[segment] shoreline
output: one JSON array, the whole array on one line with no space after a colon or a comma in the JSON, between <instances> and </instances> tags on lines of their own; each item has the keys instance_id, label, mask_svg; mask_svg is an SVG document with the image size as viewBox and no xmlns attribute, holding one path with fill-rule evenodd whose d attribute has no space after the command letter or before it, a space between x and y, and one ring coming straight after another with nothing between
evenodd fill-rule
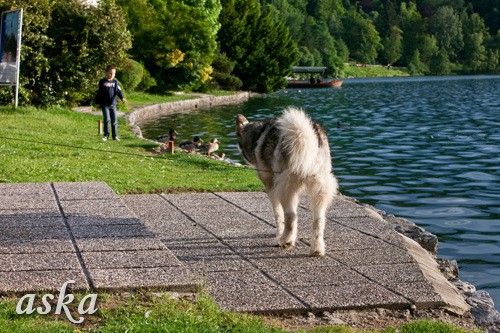
<instances>
[{"instance_id":1,"label":"shoreline","mask_svg":"<svg viewBox=\"0 0 500 333\"><path fill-rule=\"evenodd\" d=\"M493 301L487 291L477 290L475 286L467 282L460 280L458 265L456 260L443 259L438 258L438 238L409 220L401 218L366 204L362 205L379 214L387 221L392 224L395 230L402 235L414 241L429 253L445 278L450 283L460 292L465 302L471 307L470 312L474 318L475 322L479 327L487 329L492 332L500 330L500 312L495 309ZM213 106L242 103L248 100L253 94L245 92L227 96L211 96L182 101L170 102L146 106L135 109L129 114L125 115L126 120L129 125L136 136L141 139L151 141L143 137L141 132L140 125L146 120L166 114L172 114L182 112L191 112L197 109L205 109ZM359 203L354 197L349 199Z\"/></svg>"},{"instance_id":2,"label":"shoreline","mask_svg":"<svg viewBox=\"0 0 500 333\"><path fill-rule=\"evenodd\" d=\"M149 105L133 109L133 111L125 115L125 119L130 126L135 135L139 138L147 140L142 136L142 132L140 127L144 121L163 115L185 112L190 112L199 109L206 109L215 106L235 104L246 102L253 94L249 92L242 92L233 95L221 96L204 96L199 98Z\"/></svg>"}]
</instances>

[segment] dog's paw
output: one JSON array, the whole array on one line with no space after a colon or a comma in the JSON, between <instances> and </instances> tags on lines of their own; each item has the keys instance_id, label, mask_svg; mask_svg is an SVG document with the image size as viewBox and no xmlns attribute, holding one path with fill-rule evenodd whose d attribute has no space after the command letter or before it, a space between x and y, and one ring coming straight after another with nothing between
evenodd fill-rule
<instances>
[{"instance_id":1,"label":"dog's paw","mask_svg":"<svg viewBox=\"0 0 500 333\"><path fill-rule=\"evenodd\" d=\"M296 241L295 239L291 239L288 237L282 236L279 242L280 243L282 247L287 248L295 246Z\"/></svg>"},{"instance_id":2,"label":"dog's paw","mask_svg":"<svg viewBox=\"0 0 500 333\"><path fill-rule=\"evenodd\" d=\"M325 248L324 244L319 244L317 245L313 244L310 249L310 252L311 256L325 257Z\"/></svg>"},{"instance_id":3,"label":"dog's paw","mask_svg":"<svg viewBox=\"0 0 500 333\"><path fill-rule=\"evenodd\" d=\"M311 256L320 257L324 257L325 255L325 251L323 250L311 250L310 254Z\"/></svg>"}]
</instances>

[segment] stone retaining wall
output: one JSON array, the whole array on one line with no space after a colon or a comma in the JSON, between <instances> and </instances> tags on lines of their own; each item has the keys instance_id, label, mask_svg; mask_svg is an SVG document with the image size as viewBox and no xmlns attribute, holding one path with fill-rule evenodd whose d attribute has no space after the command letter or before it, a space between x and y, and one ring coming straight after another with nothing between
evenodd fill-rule
<instances>
[{"instance_id":1,"label":"stone retaining wall","mask_svg":"<svg viewBox=\"0 0 500 333\"><path fill-rule=\"evenodd\" d=\"M126 116L126 120L130 125L137 136L143 139L140 127L144 122L153 118L156 118L162 115L176 113L184 111L191 111L197 109L201 109L219 105L239 104L247 101L250 97L252 93L246 92L225 96L203 96L199 98L192 99L158 104L138 108Z\"/></svg>"}]
</instances>

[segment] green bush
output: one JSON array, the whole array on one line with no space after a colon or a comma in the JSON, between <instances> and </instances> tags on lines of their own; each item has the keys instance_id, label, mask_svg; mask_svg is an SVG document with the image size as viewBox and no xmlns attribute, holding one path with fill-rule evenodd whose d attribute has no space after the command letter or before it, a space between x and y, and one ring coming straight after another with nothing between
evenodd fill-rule
<instances>
[{"instance_id":1,"label":"green bush","mask_svg":"<svg viewBox=\"0 0 500 333\"><path fill-rule=\"evenodd\" d=\"M118 67L116 77L121 83L123 88L127 90L131 91L135 90L138 85L140 84L143 79L144 73L144 66L140 63L132 59L126 58L119 69Z\"/></svg>"},{"instance_id":2,"label":"green bush","mask_svg":"<svg viewBox=\"0 0 500 333\"><path fill-rule=\"evenodd\" d=\"M158 84L157 83L154 77L152 77L148 70L144 68L142 80L136 88L135 91L145 92L154 87Z\"/></svg>"},{"instance_id":3,"label":"green bush","mask_svg":"<svg viewBox=\"0 0 500 333\"><path fill-rule=\"evenodd\" d=\"M220 89L233 91L238 90L244 83L237 77L231 74L235 66L236 62L230 60L225 53L218 55L212 64L214 71L213 76L214 89Z\"/></svg>"}]
</instances>

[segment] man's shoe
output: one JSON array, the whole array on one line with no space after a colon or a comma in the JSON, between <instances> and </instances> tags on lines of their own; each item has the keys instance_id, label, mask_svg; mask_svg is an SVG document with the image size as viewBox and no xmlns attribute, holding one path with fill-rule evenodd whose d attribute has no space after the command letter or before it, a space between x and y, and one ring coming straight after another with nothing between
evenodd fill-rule
<instances>
[{"instance_id":1,"label":"man's shoe","mask_svg":"<svg viewBox=\"0 0 500 333\"><path fill-rule=\"evenodd\" d=\"M103 136L102 139L102 141L107 141L108 139L108 137L107 136Z\"/></svg>"},{"instance_id":2,"label":"man's shoe","mask_svg":"<svg viewBox=\"0 0 500 333\"><path fill-rule=\"evenodd\" d=\"M114 137L113 140L120 141L121 141L118 137Z\"/></svg>"}]
</instances>

